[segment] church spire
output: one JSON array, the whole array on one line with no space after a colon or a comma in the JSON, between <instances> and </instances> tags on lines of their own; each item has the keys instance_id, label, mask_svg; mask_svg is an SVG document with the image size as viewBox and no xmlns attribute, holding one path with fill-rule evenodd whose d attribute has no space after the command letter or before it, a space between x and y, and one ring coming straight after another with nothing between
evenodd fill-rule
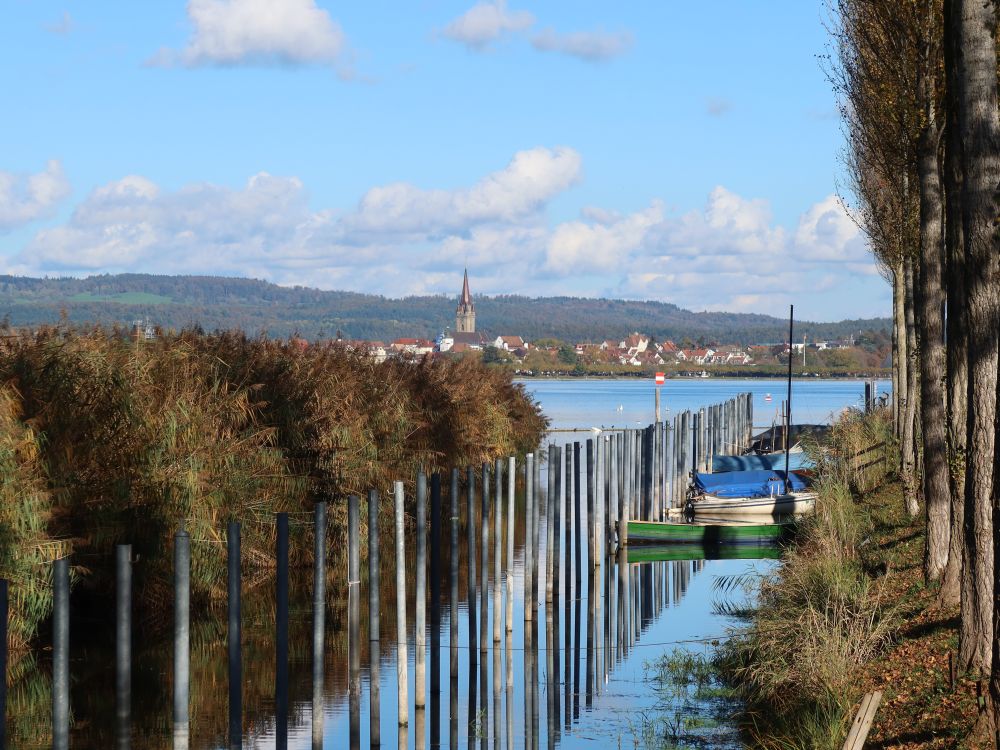
<instances>
[{"instance_id":1,"label":"church spire","mask_svg":"<svg viewBox=\"0 0 1000 750\"><path fill-rule=\"evenodd\" d=\"M469 285L468 274L467 269L465 270L463 287L460 302L461 305L471 305L471 295Z\"/></svg>"},{"instance_id":2,"label":"church spire","mask_svg":"<svg viewBox=\"0 0 1000 750\"><path fill-rule=\"evenodd\" d=\"M475 308L472 301L467 270L465 270L462 293L459 304L456 311L456 332L461 333L475 333Z\"/></svg>"}]
</instances>

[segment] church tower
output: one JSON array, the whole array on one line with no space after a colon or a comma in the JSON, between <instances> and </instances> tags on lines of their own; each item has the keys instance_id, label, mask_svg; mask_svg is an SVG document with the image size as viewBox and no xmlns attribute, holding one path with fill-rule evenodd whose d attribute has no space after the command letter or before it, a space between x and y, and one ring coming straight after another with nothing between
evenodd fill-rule
<instances>
[{"instance_id":1,"label":"church tower","mask_svg":"<svg viewBox=\"0 0 1000 750\"><path fill-rule=\"evenodd\" d=\"M459 304L456 313L456 333L475 333L475 309L471 297L469 286L468 274L466 269L465 274L462 292Z\"/></svg>"}]
</instances>

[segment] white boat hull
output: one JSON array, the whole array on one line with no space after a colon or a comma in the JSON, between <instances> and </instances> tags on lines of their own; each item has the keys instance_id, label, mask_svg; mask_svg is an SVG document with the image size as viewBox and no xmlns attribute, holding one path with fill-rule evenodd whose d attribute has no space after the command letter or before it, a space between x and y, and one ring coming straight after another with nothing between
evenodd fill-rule
<instances>
[{"instance_id":1,"label":"white boat hull","mask_svg":"<svg viewBox=\"0 0 1000 750\"><path fill-rule=\"evenodd\" d=\"M770 497L758 498L723 498L708 494L693 500L689 506L696 516L725 516L800 515L813 511L817 494L813 492L799 492Z\"/></svg>"}]
</instances>

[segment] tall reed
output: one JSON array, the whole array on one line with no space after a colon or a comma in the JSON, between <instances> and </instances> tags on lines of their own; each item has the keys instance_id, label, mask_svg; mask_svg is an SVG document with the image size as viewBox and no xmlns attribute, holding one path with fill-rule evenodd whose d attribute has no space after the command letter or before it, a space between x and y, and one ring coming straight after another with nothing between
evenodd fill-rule
<instances>
[{"instance_id":1,"label":"tall reed","mask_svg":"<svg viewBox=\"0 0 1000 750\"><path fill-rule=\"evenodd\" d=\"M141 563L135 567L138 613L149 622L169 615L172 533L183 524L193 537L192 596L195 607L220 599L225 593L224 527L230 517L243 521L243 555L250 582L268 577L273 566L274 512L308 515L315 500L331 500L331 525L341 524L344 497L374 487L386 491L393 479L410 479L418 470L475 464L536 446L548 424L535 403L509 377L469 359L378 362L339 346L308 346L233 333L185 331L138 344L118 330L53 327L6 338L0 346L0 461L6 479L0 545L0 573L15 579L16 644L26 644L49 612L51 596L43 562L71 548L74 562L74 601L107 597L113 589L111 554L116 543L130 542ZM308 564L312 544L297 546L296 564Z\"/></svg>"},{"instance_id":2,"label":"tall reed","mask_svg":"<svg viewBox=\"0 0 1000 750\"><path fill-rule=\"evenodd\" d=\"M856 669L878 653L892 632L895 614L891 603L884 599L882 582L867 575L861 557L862 543L874 524L865 506L858 502L852 489L873 482L871 468L859 469L855 454L883 442L886 414L863 415L851 413L835 425L830 441L819 458L816 513L801 522L796 540L775 570L756 581L757 605L748 627L722 646L717 660L725 676L739 691L747 707L745 724L753 746L769 748L839 748L857 696ZM892 451L892 443L886 443L884 450ZM888 468L897 465L888 459Z\"/></svg>"}]
</instances>

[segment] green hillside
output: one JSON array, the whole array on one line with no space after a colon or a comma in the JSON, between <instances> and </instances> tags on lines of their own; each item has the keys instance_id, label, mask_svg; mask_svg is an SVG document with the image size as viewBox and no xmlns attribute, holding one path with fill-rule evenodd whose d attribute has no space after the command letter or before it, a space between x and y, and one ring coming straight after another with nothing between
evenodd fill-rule
<instances>
[{"instance_id":1,"label":"green hillside","mask_svg":"<svg viewBox=\"0 0 1000 750\"><path fill-rule=\"evenodd\" d=\"M205 330L240 328L248 332L284 336L297 333L307 338L334 337L339 330L345 338L389 340L404 336L432 337L453 325L456 299L440 296L396 298L298 287L284 287L253 279L199 276L160 276L137 274L91 276L85 279L44 279L0 275L0 312L14 327L56 323L64 313L71 322L82 324L126 325L140 317L165 328L199 326ZM518 334L529 340L553 338L576 342L620 338L630 331L641 331L660 339L716 341L745 344L782 341L788 332L783 310L763 310L759 313L692 312L668 303L564 297L531 298L516 296L475 297L478 329L493 333ZM863 330L889 330L890 320L883 318L829 323L796 323L796 334L815 339L843 338Z\"/></svg>"}]
</instances>

